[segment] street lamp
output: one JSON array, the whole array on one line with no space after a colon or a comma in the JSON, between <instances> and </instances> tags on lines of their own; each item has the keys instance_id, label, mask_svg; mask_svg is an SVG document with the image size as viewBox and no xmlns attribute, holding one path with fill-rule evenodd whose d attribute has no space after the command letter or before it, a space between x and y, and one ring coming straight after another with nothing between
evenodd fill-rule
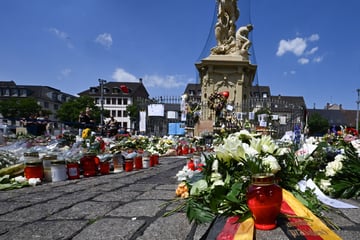
<instances>
[{"instance_id":1,"label":"street lamp","mask_svg":"<svg viewBox=\"0 0 360 240\"><path fill-rule=\"evenodd\" d=\"M106 82L106 80L100 79L98 79L100 86L100 100L101 108L100 119L101 135L103 135L103 130L104 114L104 101L103 96L104 90L103 86Z\"/></svg>"},{"instance_id":2,"label":"street lamp","mask_svg":"<svg viewBox=\"0 0 360 240\"><path fill-rule=\"evenodd\" d=\"M356 129L358 133L359 131L359 113L360 97L360 89L357 89L358 96L358 100L356 101L357 105L357 109L356 122Z\"/></svg>"}]
</instances>

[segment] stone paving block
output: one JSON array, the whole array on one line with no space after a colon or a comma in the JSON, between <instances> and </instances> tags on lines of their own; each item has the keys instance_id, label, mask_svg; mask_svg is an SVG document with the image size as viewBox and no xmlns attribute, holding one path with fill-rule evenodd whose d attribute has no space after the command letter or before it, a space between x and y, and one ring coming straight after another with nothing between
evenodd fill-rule
<instances>
[{"instance_id":1,"label":"stone paving block","mask_svg":"<svg viewBox=\"0 0 360 240\"><path fill-rule=\"evenodd\" d=\"M115 191L104 193L92 199L96 201L107 202L120 202L124 203L128 202L132 200L141 194L143 193L141 192L128 191L124 191L121 189Z\"/></svg>"},{"instance_id":2,"label":"stone paving block","mask_svg":"<svg viewBox=\"0 0 360 240\"><path fill-rule=\"evenodd\" d=\"M175 184L163 184L156 186L156 188L154 189L159 190L167 190L174 191L174 193L177 187L178 183L173 183Z\"/></svg>"},{"instance_id":3,"label":"stone paving block","mask_svg":"<svg viewBox=\"0 0 360 240\"><path fill-rule=\"evenodd\" d=\"M48 221L34 222L30 224L25 225L18 228L15 228L3 235L0 235L0 240L43 240L66 239L71 239L72 236L86 226L87 222L88 221L83 220L79 221Z\"/></svg>"},{"instance_id":4,"label":"stone paving block","mask_svg":"<svg viewBox=\"0 0 360 240\"><path fill-rule=\"evenodd\" d=\"M23 194L18 191L0 191L0 201L7 200L11 200L12 198L16 198L21 195ZM19 188L18 190L20 190Z\"/></svg>"},{"instance_id":5,"label":"stone paving block","mask_svg":"<svg viewBox=\"0 0 360 240\"><path fill-rule=\"evenodd\" d=\"M83 191L71 193L64 194L61 196L55 199L53 199L49 202L54 203L59 203L76 204L83 201L90 200L97 196L101 195L101 193L95 192L90 191L90 188L89 191Z\"/></svg>"},{"instance_id":6,"label":"stone paving block","mask_svg":"<svg viewBox=\"0 0 360 240\"><path fill-rule=\"evenodd\" d=\"M199 224L197 225L195 233L193 237L193 240L200 240L201 238L205 233L208 229L211 223L202 223L204 224Z\"/></svg>"},{"instance_id":7,"label":"stone paving block","mask_svg":"<svg viewBox=\"0 0 360 240\"><path fill-rule=\"evenodd\" d=\"M7 221L0 221L0 235L5 233L16 228L17 227L18 227L24 224L23 222Z\"/></svg>"},{"instance_id":8,"label":"stone paving block","mask_svg":"<svg viewBox=\"0 0 360 240\"><path fill-rule=\"evenodd\" d=\"M153 184L139 183L135 183L133 184L132 184L128 186L121 189L123 191L142 191L140 192L148 191L155 188L157 185L158 184Z\"/></svg>"},{"instance_id":9,"label":"stone paving block","mask_svg":"<svg viewBox=\"0 0 360 240\"><path fill-rule=\"evenodd\" d=\"M68 182L73 183L65 186L61 186L54 189L53 191L58 191L67 193L71 192L70 193L76 192L83 191L89 188L88 187L88 186L82 184L78 184L78 183L80 180L80 178L78 182L78 180L68 180Z\"/></svg>"},{"instance_id":10,"label":"stone paving block","mask_svg":"<svg viewBox=\"0 0 360 240\"><path fill-rule=\"evenodd\" d=\"M10 221L29 222L36 221L47 217L52 215L53 214L58 212L68 206L67 204L53 203L40 203L42 204L37 204L21 209L13 211L3 215L0 215L0 221Z\"/></svg>"},{"instance_id":11,"label":"stone paving block","mask_svg":"<svg viewBox=\"0 0 360 240\"><path fill-rule=\"evenodd\" d=\"M137 197L135 198L138 199L157 199L166 200L170 200L175 198L175 190L171 191L159 190L150 190L146 192L145 192Z\"/></svg>"},{"instance_id":12,"label":"stone paving block","mask_svg":"<svg viewBox=\"0 0 360 240\"><path fill-rule=\"evenodd\" d=\"M114 209L105 216L119 217L123 216L124 217L131 217L129 218L138 217L152 217L156 216L159 211L163 208L162 205L166 202L164 201L156 200L148 201L144 200L140 200L138 201L134 201L123 205L115 209Z\"/></svg>"},{"instance_id":13,"label":"stone paving block","mask_svg":"<svg viewBox=\"0 0 360 240\"><path fill-rule=\"evenodd\" d=\"M8 201L1 201L0 206L0 215L3 214L14 211L16 209L25 208L23 207L31 206L31 203L26 202Z\"/></svg>"},{"instance_id":14,"label":"stone paving block","mask_svg":"<svg viewBox=\"0 0 360 240\"><path fill-rule=\"evenodd\" d=\"M156 239L163 240L161 239L172 240L185 240L187 236L191 229L191 225L188 221L185 214L181 213L177 213L167 217L161 217L157 219L147 227L142 235L136 238L138 240L151 240Z\"/></svg>"},{"instance_id":15,"label":"stone paving block","mask_svg":"<svg viewBox=\"0 0 360 240\"><path fill-rule=\"evenodd\" d=\"M130 220L119 218L103 218L93 223L87 227L71 240L89 240L93 239L102 240L127 240L132 236L145 224L145 220Z\"/></svg>"},{"instance_id":16,"label":"stone paving block","mask_svg":"<svg viewBox=\"0 0 360 240\"><path fill-rule=\"evenodd\" d=\"M50 190L49 190L45 192L41 192L29 193L25 194L21 197L19 197L16 199L14 199L14 202L18 202L20 201L26 203L30 203L32 204L44 202L55 199L63 195L63 193L61 192L57 192Z\"/></svg>"},{"instance_id":17,"label":"stone paving block","mask_svg":"<svg viewBox=\"0 0 360 240\"><path fill-rule=\"evenodd\" d=\"M48 217L47 220L62 219L97 219L102 217L107 213L113 209L119 206L119 203L111 202L103 203L105 202L85 201L87 202L82 202L75 205L70 208L61 211Z\"/></svg>"}]
</instances>

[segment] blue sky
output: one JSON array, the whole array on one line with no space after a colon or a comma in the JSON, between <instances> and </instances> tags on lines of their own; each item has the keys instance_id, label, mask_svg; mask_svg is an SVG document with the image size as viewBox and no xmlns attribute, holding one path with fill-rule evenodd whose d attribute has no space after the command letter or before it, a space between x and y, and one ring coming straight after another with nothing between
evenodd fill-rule
<instances>
[{"instance_id":1,"label":"blue sky","mask_svg":"<svg viewBox=\"0 0 360 240\"><path fill-rule=\"evenodd\" d=\"M0 0L0 81L14 80L17 84L32 85L46 85L74 95L98 84L99 78L109 81L136 81L141 77L151 97L162 96L180 96L188 83L194 83L198 80L195 64L200 59L209 55L209 49L216 44L212 25L216 0L61 0ZM340 104L346 109L356 110L357 90L360 86L360 51L359 16L360 1L356 0L305 0L299 1L277 0L249 0L239 0L240 17L236 27L251 23L255 26L250 37L253 43L251 61L258 66L255 82L261 85L270 86L272 95L295 96L303 96L308 108L323 108L327 103Z\"/></svg>"}]
</instances>

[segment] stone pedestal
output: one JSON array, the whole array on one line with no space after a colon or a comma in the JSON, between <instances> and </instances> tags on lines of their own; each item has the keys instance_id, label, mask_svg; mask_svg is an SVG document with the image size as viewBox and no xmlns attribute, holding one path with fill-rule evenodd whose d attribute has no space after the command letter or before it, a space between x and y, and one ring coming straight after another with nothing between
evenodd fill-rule
<instances>
[{"instance_id":1,"label":"stone pedestal","mask_svg":"<svg viewBox=\"0 0 360 240\"><path fill-rule=\"evenodd\" d=\"M200 63L195 64L199 72L201 88L201 101L203 106L207 106L208 98L213 92L219 92L228 91L229 95L227 103L237 108L237 111L241 112L242 108L241 108L243 100L245 100L250 97L251 88L256 72L257 66L250 63L250 61L245 59L241 56L235 55L210 55L209 57L202 59ZM206 122L207 126L209 121L215 122L215 111L207 107L203 107L198 129L204 129L200 125Z\"/></svg>"}]
</instances>

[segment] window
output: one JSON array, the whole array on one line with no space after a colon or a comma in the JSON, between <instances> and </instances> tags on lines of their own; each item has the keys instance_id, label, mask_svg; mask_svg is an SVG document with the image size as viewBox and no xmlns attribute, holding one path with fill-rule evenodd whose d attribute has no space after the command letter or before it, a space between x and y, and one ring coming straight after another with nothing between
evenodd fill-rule
<instances>
[{"instance_id":1,"label":"window","mask_svg":"<svg viewBox=\"0 0 360 240\"><path fill-rule=\"evenodd\" d=\"M128 117L127 111L123 111L123 117Z\"/></svg>"},{"instance_id":2,"label":"window","mask_svg":"<svg viewBox=\"0 0 360 240\"><path fill-rule=\"evenodd\" d=\"M110 105L110 101L111 99L110 98L106 98L106 104L109 105Z\"/></svg>"},{"instance_id":3,"label":"window","mask_svg":"<svg viewBox=\"0 0 360 240\"><path fill-rule=\"evenodd\" d=\"M26 89L20 89L19 92L20 92L20 96L25 97L27 96L27 92Z\"/></svg>"},{"instance_id":4,"label":"window","mask_svg":"<svg viewBox=\"0 0 360 240\"><path fill-rule=\"evenodd\" d=\"M18 96L18 89L11 89L11 96Z\"/></svg>"},{"instance_id":5,"label":"window","mask_svg":"<svg viewBox=\"0 0 360 240\"><path fill-rule=\"evenodd\" d=\"M10 96L10 90L8 89L4 89L3 91L3 95L6 96Z\"/></svg>"},{"instance_id":6,"label":"window","mask_svg":"<svg viewBox=\"0 0 360 240\"><path fill-rule=\"evenodd\" d=\"M126 131L127 127L127 122L123 122L122 128L123 127Z\"/></svg>"},{"instance_id":7,"label":"window","mask_svg":"<svg viewBox=\"0 0 360 240\"><path fill-rule=\"evenodd\" d=\"M263 98L267 98L268 96L267 92L263 92L262 95Z\"/></svg>"},{"instance_id":8,"label":"window","mask_svg":"<svg viewBox=\"0 0 360 240\"><path fill-rule=\"evenodd\" d=\"M93 87L91 87L90 90L89 90L91 94L94 94L98 92L97 88Z\"/></svg>"},{"instance_id":9,"label":"window","mask_svg":"<svg viewBox=\"0 0 360 240\"><path fill-rule=\"evenodd\" d=\"M112 105L116 105L116 98L111 98L112 104L111 102Z\"/></svg>"},{"instance_id":10,"label":"window","mask_svg":"<svg viewBox=\"0 0 360 240\"><path fill-rule=\"evenodd\" d=\"M115 88L112 89L112 93L117 94L115 93L120 93L120 89L115 87Z\"/></svg>"},{"instance_id":11,"label":"window","mask_svg":"<svg viewBox=\"0 0 360 240\"><path fill-rule=\"evenodd\" d=\"M57 100L57 96L58 94L54 92L52 94L52 100L56 101Z\"/></svg>"},{"instance_id":12,"label":"window","mask_svg":"<svg viewBox=\"0 0 360 240\"><path fill-rule=\"evenodd\" d=\"M120 98L116 99L118 100L118 105L122 105L122 99Z\"/></svg>"},{"instance_id":13,"label":"window","mask_svg":"<svg viewBox=\"0 0 360 240\"><path fill-rule=\"evenodd\" d=\"M117 116L120 117L122 117L122 111L120 110L117 111Z\"/></svg>"},{"instance_id":14,"label":"window","mask_svg":"<svg viewBox=\"0 0 360 240\"><path fill-rule=\"evenodd\" d=\"M49 102L44 102L44 108L49 108Z\"/></svg>"},{"instance_id":15,"label":"window","mask_svg":"<svg viewBox=\"0 0 360 240\"><path fill-rule=\"evenodd\" d=\"M112 110L111 112L111 116L116 117L116 110Z\"/></svg>"},{"instance_id":16,"label":"window","mask_svg":"<svg viewBox=\"0 0 360 240\"><path fill-rule=\"evenodd\" d=\"M128 100L129 99L125 98L123 100L123 105L127 105L128 104Z\"/></svg>"}]
</instances>

